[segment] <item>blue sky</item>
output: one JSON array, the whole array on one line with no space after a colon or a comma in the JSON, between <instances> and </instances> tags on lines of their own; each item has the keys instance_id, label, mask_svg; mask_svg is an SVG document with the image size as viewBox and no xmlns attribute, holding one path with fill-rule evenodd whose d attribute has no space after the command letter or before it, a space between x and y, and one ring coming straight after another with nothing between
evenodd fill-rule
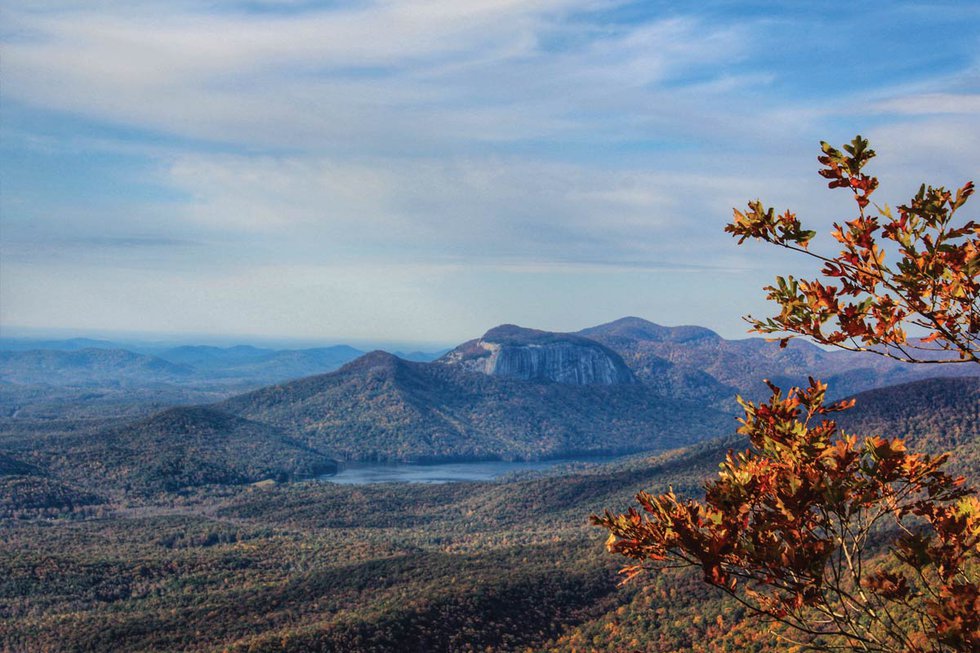
<instances>
[{"instance_id":1,"label":"blue sky","mask_svg":"<svg viewBox=\"0 0 980 653\"><path fill-rule=\"evenodd\" d=\"M698 323L734 338L745 333L740 315L767 311L760 288L779 272L803 271L802 262L758 246L738 246L721 231L733 208L756 196L780 208L791 207L818 229L849 216L847 200L826 190L816 172L817 143L867 135L879 154L874 170L882 177L881 201L901 203L923 182L956 186L980 172L980 7L976 3L620 2L609 0L434 0L359 2L34 1L0 3L3 70L0 103L0 325L8 334L28 328L95 334L114 331L316 339L457 342L502 322L569 331L630 314L665 324Z\"/></svg>"}]
</instances>

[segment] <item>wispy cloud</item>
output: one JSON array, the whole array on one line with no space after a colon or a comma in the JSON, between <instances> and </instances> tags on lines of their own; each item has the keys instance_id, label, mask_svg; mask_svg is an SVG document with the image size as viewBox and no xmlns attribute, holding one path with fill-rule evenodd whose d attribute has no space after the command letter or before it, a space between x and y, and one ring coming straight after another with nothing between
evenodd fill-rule
<instances>
[{"instance_id":1,"label":"wispy cloud","mask_svg":"<svg viewBox=\"0 0 980 653\"><path fill-rule=\"evenodd\" d=\"M186 290L199 282L200 308L181 328L226 329L232 320L256 320L257 306L304 315L303 288L371 324L393 319L376 307L382 301L416 316L423 310L464 313L467 297L480 294L516 315L573 315L557 302L602 305L595 316L711 306L757 291L756 272L781 259L755 249L736 248L720 230L732 207L757 196L776 206L794 208L819 227L842 217L847 198L829 199L812 160L817 140L846 140L859 131L873 137L887 201L902 201L917 181L957 184L980 168L976 138L978 13L970 7L899 2L888 8L855 7L850 17L820 7L778 2L763 10L710 1L696 5L620 0L364 0L351 3L138 1L81 3L39 0L4 7L3 159L2 238L8 257L4 319L36 324L56 318L32 293L73 296L119 289L136 306L76 307L78 321L164 319L145 302L166 302L164 278ZM429 328L461 336L462 321L419 319L416 335ZM274 281L257 281L250 268L282 269L283 296L273 301ZM614 276L623 287L605 297L587 275ZM228 316L208 325L207 301ZM556 288L553 301L540 305L546 278ZM318 274L334 275L344 283L317 285ZM929 50L903 47L914 38L931 43ZM860 37L864 46L856 56L849 44ZM732 326L745 310L730 309Z\"/></svg>"},{"instance_id":2,"label":"wispy cloud","mask_svg":"<svg viewBox=\"0 0 980 653\"><path fill-rule=\"evenodd\" d=\"M683 82L689 72L714 66L739 56L739 29L702 24L695 18L668 18L648 24L604 27L561 21L577 11L594 8L594 0L541 0L528 2L429 2L389 3L270 17L264 14L175 12L161 16L157 5L107 11L12 12L13 35L5 47L7 96L30 104L79 113L93 118L240 145L327 150L427 148L477 141L508 141L576 134L596 139L597 114L613 118L602 132L623 138L664 118L667 95L658 92L658 84ZM564 45L548 47L548 36L560 30ZM674 102L697 103L683 97L681 83ZM648 110L633 116L642 103Z\"/></svg>"},{"instance_id":3,"label":"wispy cloud","mask_svg":"<svg viewBox=\"0 0 980 653\"><path fill-rule=\"evenodd\" d=\"M367 159L349 163L312 157L204 156L182 158L172 167L173 184L194 199L174 216L217 232L253 233L261 239L290 241L294 252L329 259L506 261L512 259L565 262L578 259L609 264L630 261L642 266L686 264L691 251L712 247L712 239L690 238L686 246L679 243L693 229L704 232L707 222L719 237L732 200L739 197L744 185L742 176L644 172L512 158L442 159ZM663 251L666 242L672 243L673 253Z\"/></svg>"}]
</instances>

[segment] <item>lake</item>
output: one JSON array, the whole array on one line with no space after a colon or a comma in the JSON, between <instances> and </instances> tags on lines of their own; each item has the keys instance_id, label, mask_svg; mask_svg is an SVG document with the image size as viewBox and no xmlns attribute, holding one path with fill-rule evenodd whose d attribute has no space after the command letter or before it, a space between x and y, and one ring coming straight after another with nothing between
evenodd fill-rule
<instances>
[{"instance_id":1,"label":"lake","mask_svg":"<svg viewBox=\"0 0 980 653\"><path fill-rule=\"evenodd\" d=\"M599 457L566 458L542 461L520 461L516 462L494 461L465 462L432 464L394 463L343 463L338 473L317 477L322 481L343 484L389 483L393 482L412 483L442 483L476 481L490 481L511 473L549 470L558 466L574 463L601 463L619 459L625 456L605 456Z\"/></svg>"}]
</instances>

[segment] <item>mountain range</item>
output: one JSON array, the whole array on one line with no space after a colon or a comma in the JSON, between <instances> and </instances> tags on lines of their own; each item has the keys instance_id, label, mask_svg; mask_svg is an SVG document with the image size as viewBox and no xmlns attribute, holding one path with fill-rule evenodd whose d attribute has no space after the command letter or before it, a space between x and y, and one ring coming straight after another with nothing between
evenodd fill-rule
<instances>
[{"instance_id":1,"label":"mountain range","mask_svg":"<svg viewBox=\"0 0 980 653\"><path fill-rule=\"evenodd\" d=\"M636 317L627 317L609 323L585 329L576 334L604 344L622 357L640 380L659 388L665 395L689 398L696 397L730 406L730 397L736 394L757 399L768 394L763 378L783 387L805 384L810 375L829 384L828 396L838 398L875 388L940 376L962 376L972 373L964 364L910 365L875 354L823 349L804 340L792 339L785 348L763 338L728 340L708 329L696 326L664 327Z\"/></svg>"},{"instance_id":2,"label":"mountain range","mask_svg":"<svg viewBox=\"0 0 980 653\"><path fill-rule=\"evenodd\" d=\"M131 387L166 384L256 387L334 370L364 354L361 350L345 345L300 349L272 349L241 345L229 347L202 345L186 345L174 347L147 346L130 348L120 343L86 339L75 339L60 341L25 341L6 339L0 342L0 382L27 385L94 387ZM406 360L429 361L439 357L443 352L416 352L397 354Z\"/></svg>"},{"instance_id":3,"label":"mountain range","mask_svg":"<svg viewBox=\"0 0 980 653\"><path fill-rule=\"evenodd\" d=\"M0 381L20 385L40 384L60 386L69 385L83 386L104 385L150 385L158 383L177 383L191 380L194 372L190 367L157 357L139 354L125 350L86 348L68 351L50 350L0 351Z\"/></svg>"},{"instance_id":4,"label":"mountain range","mask_svg":"<svg viewBox=\"0 0 980 653\"><path fill-rule=\"evenodd\" d=\"M15 408L2 426L15 430L53 431L54 451L9 460L52 471L94 491L92 477L138 493L166 492L200 485L249 483L266 479L291 480L331 471L335 461L396 461L431 462L491 459L522 460L674 449L735 431L735 394L759 399L765 377L785 386L802 383L810 373L828 380L836 397L922 378L928 373L966 371L957 366L905 366L874 356L829 352L805 342L792 342L785 350L762 339L726 340L702 327L664 327L636 318L625 318L575 333L553 333L504 324L462 344L432 362L412 362L382 351L363 354L334 371L268 386L204 405L171 408L136 419L94 420L82 415L92 426L80 428L76 421L62 434L44 411ZM110 350L0 352L2 376L8 383L22 379L87 380L95 384L98 372L113 367L119 382L152 384L219 375L238 370L286 369L284 361L294 360L296 372L310 365L328 368L360 352L349 347L273 352L250 347L179 347L155 356ZM865 428L883 420L894 426L895 393L907 397L923 391L939 407L950 379L937 379L885 391L865 409ZM922 432L927 425L908 421L909 431Z\"/></svg>"},{"instance_id":5,"label":"mountain range","mask_svg":"<svg viewBox=\"0 0 980 653\"><path fill-rule=\"evenodd\" d=\"M529 380L527 372L545 340L558 338L567 345L578 344L576 365L565 371L587 384L595 374L620 384L630 377L657 390L664 397L698 401L732 412L734 394L758 398L767 390L761 379L767 378L782 386L804 383L810 374L829 382L832 396L847 396L864 390L936 376L958 376L964 373L961 365L907 365L872 354L824 350L803 340L794 340L784 349L762 338L729 340L702 326L666 327L635 317L627 317L573 333L554 333L503 325L448 352L394 353L401 358L418 362L455 362L469 369ZM254 388L335 370L366 353L346 345L306 349L270 349L242 345L231 347L199 346L142 346L129 349L123 344L97 340L27 341L0 338L0 383L98 387L134 387L144 385L179 384L183 387L208 384L231 388ZM550 366L563 355L553 346ZM608 356L608 352L616 353L622 362Z\"/></svg>"},{"instance_id":6,"label":"mountain range","mask_svg":"<svg viewBox=\"0 0 980 653\"><path fill-rule=\"evenodd\" d=\"M602 552L605 534L586 524L589 513L626 510L640 490L698 496L728 450L747 446L735 433L734 393L759 399L762 374L785 386L815 370L843 388L882 386L856 393L856 407L835 416L847 433L904 437L916 451L951 452L948 467L976 484L980 467L980 377L920 378L930 374L976 374L972 365L899 366L879 358L841 355L798 342L783 350L761 340L727 341L698 326L670 328L631 318L570 335L502 325L430 362L411 362L384 352L369 352L332 371L243 392L220 384L201 393L193 380L214 354L244 368L262 357L249 349L184 348L150 367L137 357L112 358L130 375L114 389L90 374L86 386L0 384L0 650L347 651L356 652L418 650L659 651L748 650L771 653L786 649L732 600L703 586L698 573L665 572L619 588L615 571L621 562ZM327 472L340 460L443 460L457 458L540 458L566 454L653 450L611 462L581 462L486 483L348 485L299 481Z\"/></svg>"}]
</instances>

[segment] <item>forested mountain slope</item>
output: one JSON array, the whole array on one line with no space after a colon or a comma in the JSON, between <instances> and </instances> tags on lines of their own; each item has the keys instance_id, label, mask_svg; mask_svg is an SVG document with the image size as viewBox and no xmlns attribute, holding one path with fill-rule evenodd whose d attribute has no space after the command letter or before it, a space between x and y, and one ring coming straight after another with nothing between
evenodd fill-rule
<instances>
[{"instance_id":1,"label":"forested mountain slope","mask_svg":"<svg viewBox=\"0 0 980 653\"><path fill-rule=\"evenodd\" d=\"M82 481L96 474L108 486L122 487L126 492L141 494L173 491L200 485L234 485L270 479L281 481L305 478L333 471L336 465L330 458L298 442L271 426L250 421L207 407L177 407L141 420L100 433L65 442L70 448L70 454L54 461L54 468L63 470L64 476Z\"/></svg>"},{"instance_id":2,"label":"forested mountain slope","mask_svg":"<svg viewBox=\"0 0 980 653\"><path fill-rule=\"evenodd\" d=\"M429 460L459 458L493 458L518 459L589 453L612 453L681 446L722 433L732 425L731 417L696 404L667 399L642 384L588 385L525 381L484 374L449 365L407 362L384 352L374 352L331 374L308 378L239 396L217 405L220 410L279 427L312 447L345 460Z\"/></svg>"}]
</instances>

